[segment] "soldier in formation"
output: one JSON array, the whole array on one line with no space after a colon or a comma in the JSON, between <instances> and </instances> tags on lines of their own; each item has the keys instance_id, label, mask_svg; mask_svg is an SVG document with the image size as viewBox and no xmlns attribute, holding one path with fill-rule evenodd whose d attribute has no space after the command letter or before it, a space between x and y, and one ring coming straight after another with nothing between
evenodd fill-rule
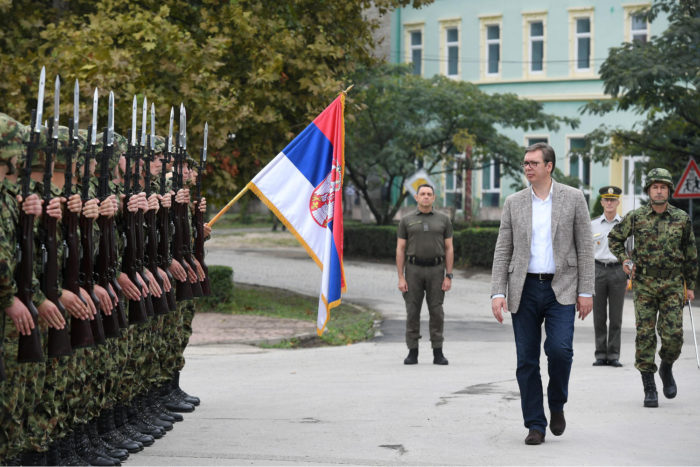
<instances>
[{"instance_id":1,"label":"soldier in formation","mask_svg":"<svg viewBox=\"0 0 700 467\"><path fill-rule=\"evenodd\" d=\"M24 124L0 113L0 310L0 363L0 463L7 465L118 465L132 454L152 445L201 402L179 388L179 374L184 365L183 353L190 335L195 298L209 292L204 265L195 256L195 240L202 242L210 229L193 223L206 209L206 200L191 193L202 167L186 154L184 127L176 138L147 134L145 117L140 138L125 138L113 131L111 116L105 135L76 128L58 125L57 116L48 125Z\"/></svg>"},{"instance_id":2,"label":"soldier in formation","mask_svg":"<svg viewBox=\"0 0 700 467\"><path fill-rule=\"evenodd\" d=\"M636 345L635 368L640 371L644 390L644 407L658 407L658 395L655 382L657 367L663 386L664 397L671 399L677 395L677 387L672 371L673 364L679 357L683 343L682 314L685 300L693 300L698 270L696 245L691 223L688 214L668 203L674 187L670 172L662 167L649 170L644 188L649 198L650 203L631 212L619 223L615 225L609 235L609 249L623 265L624 272L633 278L633 285L636 325ZM657 347L657 332L661 342L659 353L661 360L658 368L654 360ZM634 249L630 255L625 247L625 241L632 236Z\"/></svg>"}]
</instances>

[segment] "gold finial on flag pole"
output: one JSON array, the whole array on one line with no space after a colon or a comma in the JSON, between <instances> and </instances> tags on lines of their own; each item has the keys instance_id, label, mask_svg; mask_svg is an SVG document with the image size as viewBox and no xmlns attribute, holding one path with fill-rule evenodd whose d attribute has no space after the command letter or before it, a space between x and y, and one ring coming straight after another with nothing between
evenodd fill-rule
<instances>
[{"instance_id":1,"label":"gold finial on flag pole","mask_svg":"<svg viewBox=\"0 0 700 467\"><path fill-rule=\"evenodd\" d=\"M348 88L343 91L343 94L347 94L354 86L354 84L351 84Z\"/></svg>"}]
</instances>

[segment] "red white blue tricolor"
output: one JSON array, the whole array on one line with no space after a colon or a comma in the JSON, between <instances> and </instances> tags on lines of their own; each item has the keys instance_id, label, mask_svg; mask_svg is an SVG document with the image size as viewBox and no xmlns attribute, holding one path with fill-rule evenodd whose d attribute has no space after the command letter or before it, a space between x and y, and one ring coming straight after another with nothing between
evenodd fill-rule
<instances>
[{"instance_id":1,"label":"red white blue tricolor","mask_svg":"<svg viewBox=\"0 0 700 467\"><path fill-rule=\"evenodd\" d=\"M342 186L344 171L344 108L345 94L341 93L337 98L251 181L248 186L288 228L293 233L322 271L322 279L317 318L317 334L322 335L330 317L330 310L341 303L341 292L345 292L345 280L343 266L343 227Z\"/></svg>"}]
</instances>

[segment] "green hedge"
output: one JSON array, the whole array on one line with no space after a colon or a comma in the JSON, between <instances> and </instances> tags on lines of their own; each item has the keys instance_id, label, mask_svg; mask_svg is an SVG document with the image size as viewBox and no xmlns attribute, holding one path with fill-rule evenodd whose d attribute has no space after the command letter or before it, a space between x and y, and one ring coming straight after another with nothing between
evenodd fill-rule
<instances>
[{"instance_id":1,"label":"green hedge","mask_svg":"<svg viewBox=\"0 0 700 467\"><path fill-rule=\"evenodd\" d=\"M213 310L219 305L228 303L232 301L234 296L233 270L230 266L210 265L208 268L211 295L207 297L202 297L196 300L197 309L208 310Z\"/></svg>"},{"instance_id":2,"label":"green hedge","mask_svg":"<svg viewBox=\"0 0 700 467\"><path fill-rule=\"evenodd\" d=\"M394 258L396 249L396 226L357 225L345 226L344 233L344 255L351 257L375 258L379 259ZM491 267L495 245L498 234L498 228L489 227L487 228L469 228L454 232L455 262L460 265Z\"/></svg>"},{"instance_id":3,"label":"green hedge","mask_svg":"<svg viewBox=\"0 0 700 467\"><path fill-rule=\"evenodd\" d=\"M455 262L459 265L472 266L478 266L490 268L492 265L494 251L498 235L498 228L489 227L487 228L469 228L454 233Z\"/></svg>"}]
</instances>

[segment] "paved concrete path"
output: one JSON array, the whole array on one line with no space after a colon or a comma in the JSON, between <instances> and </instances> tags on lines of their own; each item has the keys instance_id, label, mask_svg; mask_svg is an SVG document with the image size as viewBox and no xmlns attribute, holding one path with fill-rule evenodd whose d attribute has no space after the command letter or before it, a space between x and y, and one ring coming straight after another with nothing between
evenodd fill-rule
<instances>
[{"instance_id":1,"label":"paved concrete path","mask_svg":"<svg viewBox=\"0 0 700 467\"><path fill-rule=\"evenodd\" d=\"M348 290L345 299L374 307L386 317L383 336L370 342L343 347L269 351L246 345L210 345L188 346L181 386L202 398L202 405L158 443L129 460L129 464L158 465L278 465L301 464L427 465L509 464L546 465L690 465L700 463L700 371L696 366L692 336L686 331L686 346L674 369L680 392L675 400L661 399L659 409L643 409L640 375L633 367L633 310L631 300L625 303L622 359L624 368L592 367L593 355L592 318L577 322L574 362L570 387L570 401L566 406L567 430L560 438L548 433L544 446L525 446L518 389L515 377L515 356L510 321L498 326L489 313L489 273L475 274L467 278L458 273L445 304L447 317L445 351L451 365L444 367L432 366L428 339L422 343L419 366L404 366L403 309L393 265L352 261L345 262ZM207 263L232 265L236 281L285 288L312 295L317 295L320 273L301 249L235 250L211 249Z\"/></svg>"}]
</instances>

